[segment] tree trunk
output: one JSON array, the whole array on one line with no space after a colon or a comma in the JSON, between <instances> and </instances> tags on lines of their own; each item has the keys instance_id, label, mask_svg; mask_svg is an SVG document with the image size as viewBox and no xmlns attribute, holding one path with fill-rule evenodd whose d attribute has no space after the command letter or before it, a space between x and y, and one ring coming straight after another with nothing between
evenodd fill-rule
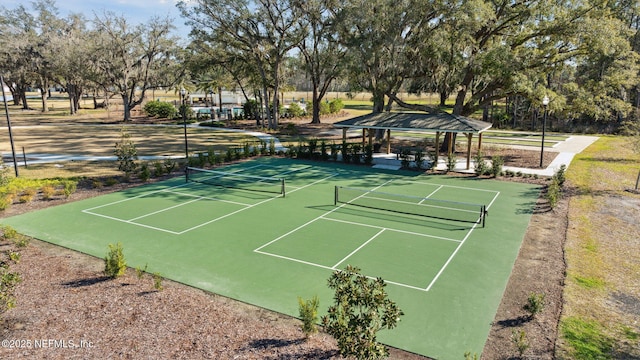
<instances>
[{"instance_id":1,"label":"tree trunk","mask_svg":"<svg viewBox=\"0 0 640 360\"><path fill-rule=\"evenodd\" d=\"M42 111L43 113L47 113L49 111L48 106L48 99L46 89L46 87L42 87L44 88L40 88L42 105Z\"/></svg>"},{"instance_id":2,"label":"tree trunk","mask_svg":"<svg viewBox=\"0 0 640 360\"><path fill-rule=\"evenodd\" d=\"M441 92L440 90L439 96L440 100L440 104L438 104L442 107L445 107L446 105L446 101L448 97L448 93L446 91L442 90Z\"/></svg>"},{"instance_id":3,"label":"tree trunk","mask_svg":"<svg viewBox=\"0 0 640 360\"><path fill-rule=\"evenodd\" d=\"M375 113L382 113L384 110L384 92L377 90L374 89L373 94L373 107L372 112Z\"/></svg>"},{"instance_id":4,"label":"tree trunk","mask_svg":"<svg viewBox=\"0 0 640 360\"><path fill-rule=\"evenodd\" d=\"M321 99L319 99L318 94L318 85L316 81L314 79L313 83L312 96L312 119L311 123L314 124L319 124L321 123L320 114L320 103Z\"/></svg>"},{"instance_id":5,"label":"tree trunk","mask_svg":"<svg viewBox=\"0 0 640 360\"><path fill-rule=\"evenodd\" d=\"M124 113L123 121L125 122L129 122L131 118L131 110L130 108L127 94L125 93L126 94L122 94L123 105Z\"/></svg>"}]
</instances>

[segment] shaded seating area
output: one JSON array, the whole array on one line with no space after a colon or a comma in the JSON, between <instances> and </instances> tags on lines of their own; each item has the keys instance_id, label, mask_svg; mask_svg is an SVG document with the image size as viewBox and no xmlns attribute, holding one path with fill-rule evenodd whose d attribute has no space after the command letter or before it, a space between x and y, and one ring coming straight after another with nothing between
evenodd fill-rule
<instances>
[{"instance_id":1,"label":"shaded seating area","mask_svg":"<svg viewBox=\"0 0 640 360\"><path fill-rule=\"evenodd\" d=\"M490 128L493 124L461 116L444 113L433 114L410 112L384 112L382 113L373 113L356 117L335 123L334 127L342 129L344 142L347 137L347 131L361 128L363 146L367 143L373 147L373 138L376 131L384 131L386 139L386 154L391 153L391 131L402 131L435 133L435 158L433 162L437 163L440 153L441 135L449 136L447 155L453 153L453 133L462 134L467 138L466 169L470 169L471 153L471 146L474 134L478 134L478 150L480 151L482 143L482 133Z\"/></svg>"}]
</instances>

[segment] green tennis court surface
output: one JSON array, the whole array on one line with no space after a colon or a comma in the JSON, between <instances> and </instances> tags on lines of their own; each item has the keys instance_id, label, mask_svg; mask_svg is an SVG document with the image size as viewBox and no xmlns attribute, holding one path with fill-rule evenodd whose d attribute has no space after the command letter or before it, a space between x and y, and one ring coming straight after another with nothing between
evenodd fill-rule
<instances>
[{"instance_id":1,"label":"green tennis court surface","mask_svg":"<svg viewBox=\"0 0 640 360\"><path fill-rule=\"evenodd\" d=\"M365 167L265 158L231 165L220 170L260 182L260 177L285 178L286 195L274 192L249 191L175 179L5 219L4 223L27 235L102 258L111 243L122 242L129 267L144 267L176 281L286 314L298 316L297 297L308 298L319 295L323 313L332 301L333 295L326 285L332 271L351 265L359 267L366 276L385 278L390 296L405 313L398 327L380 334L380 340L389 345L440 359L460 359L466 351L481 353L527 226L538 192L535 186L513 183L442 176L427 176L409 172L386 172ZM447 220L456 217L446 205L474 204L459 221ZM337 186L356 190L345 194L347 201L335 203ZM481 222L475 204L487 206L486 227ZM413 215L411 208L425 209L428 216ZM252 190L261 188L251 183Z\"/></svg>"}]
</instances>

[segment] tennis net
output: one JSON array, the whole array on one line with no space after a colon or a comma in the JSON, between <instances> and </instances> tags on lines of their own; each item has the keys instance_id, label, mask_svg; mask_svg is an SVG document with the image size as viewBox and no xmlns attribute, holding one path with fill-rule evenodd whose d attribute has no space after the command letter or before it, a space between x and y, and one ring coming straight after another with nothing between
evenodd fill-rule
<instances>
[{"instance_id":1,"label":"tennis net","mask_svg":"<svg viewBox=\"0 0 640 360\"><path fill-rule=\"evenodd\" d=\"M244 190L279 194L285 197L285 182L284 178L264 177L242 174L231 172L226 172L190 167L186 167L186 180L188 181L207 184L227 188L241 189Z\"/></svg>"},{"instance_id":2,"label":"tennis net","mask_svg":"<svg viewBox=\"0 0 640 360\"><path fill-rule=\"evenodd\" d=\"M481 224L484 228L486 213L486 206L484 205L435 199L396 194L346 187L336 186L334 205L343 204L388 211L396 213L421 216L440 219Z\"/></svg>"}]
</instances>

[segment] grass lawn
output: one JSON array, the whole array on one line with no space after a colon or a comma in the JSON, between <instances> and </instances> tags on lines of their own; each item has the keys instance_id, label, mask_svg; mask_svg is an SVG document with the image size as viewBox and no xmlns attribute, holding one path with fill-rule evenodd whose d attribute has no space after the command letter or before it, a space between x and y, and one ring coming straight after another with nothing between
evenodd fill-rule
<instances>
[{"instance_id":1,"label":"grass lawn","mask_svg":"<svg viewBox=\"0 0 640 360\"><path fill-rule=\"evenodd\" d=\"M562 357L574 359L640 359L640 329L638 307L640 303L640 240L640 196L626 190L633 189L640 167L640 154L632 152L628 138L607 136L599 140L574 159L566 176L574 195L570 198L569 227L567 234L566 252L567 272L564 295L565 301L560 327L559 351Z\"/></svg>"}]
</instances>

